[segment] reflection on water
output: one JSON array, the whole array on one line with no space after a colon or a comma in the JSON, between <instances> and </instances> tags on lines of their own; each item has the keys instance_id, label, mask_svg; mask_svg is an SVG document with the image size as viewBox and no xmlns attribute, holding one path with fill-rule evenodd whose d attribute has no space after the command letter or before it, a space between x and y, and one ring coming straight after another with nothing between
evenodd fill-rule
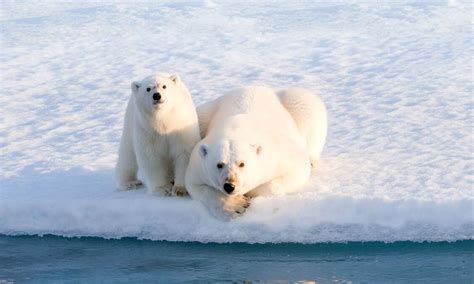
<instances>
[{"instance_id":1,"label":"reflection on water","mask_svg":"<svg viewBox=\"0 0 474 284\"><path fill-rule=\"evenodd\" d=\"M103 281L146 282L154 281L167 283L184 281L253 283L257 282L306 283L335 282L342 283L408 281L463 282L470 283L473 278L473 255L474 241L426 243L399 242L388 244L376 242L337 244L264 244L212 244L147 241L129 238L118 240L108 240L97 238L66 238L50 236L41 237L25 236L14 237L0 236L0 283L11 281L16 282L43 282L60 281L99 282Z\"/></svg>"}]
</instances>

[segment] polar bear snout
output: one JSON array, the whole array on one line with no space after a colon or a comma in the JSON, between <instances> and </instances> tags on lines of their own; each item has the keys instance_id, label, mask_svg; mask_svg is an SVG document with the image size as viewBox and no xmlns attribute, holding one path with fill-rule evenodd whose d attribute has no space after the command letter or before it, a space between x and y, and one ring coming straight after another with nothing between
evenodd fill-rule
<instances>
[{"instance_id":1,"label":"polar bear snout","mask_svg":"<svg viewBox=\"0 0 474 284\"><path fill-rule=\"evenodd\" d=\"M234 192L235 186L235 185L231 183L225 183L223 187L224 191L228 194L232 194L233 190Z\"/></svg>"},{"instance_id":2,"label":"polar bear snout","mask_svg":"<svg viewBox=\"0 0 474 284\"><path fill-rule=\"evenodd\" d=\"M162 103L160 101L162 97L160 93L159 92L155 92L157 93L154 93L152 97L153 97L154 103L154 104L158 103Z\"/></svg>"}]
</instances>

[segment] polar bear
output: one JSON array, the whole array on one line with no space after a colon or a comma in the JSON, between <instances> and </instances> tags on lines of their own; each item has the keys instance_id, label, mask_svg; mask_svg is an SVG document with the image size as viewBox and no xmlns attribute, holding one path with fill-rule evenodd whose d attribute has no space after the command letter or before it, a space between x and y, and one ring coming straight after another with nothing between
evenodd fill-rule
<instances>
[{"instance_id":1,"label":"polar bear","mask_svg":"<svg viewBox=\"0 0 474 284\"><path fill-rule=\"evenodd\" d=\"M306 102L323 104L318 98L315 100L304 97L311 93L298 90L283 91L277 94L271 89L264 87L245 87L231 92L198 108L199 121L202 139L193 150L186 174L186 187L191 197L203 203L213 215L222 219L228 219L242 214L249 205L250 198L262 194L280 194L292 191L303 185L308 179L311 171L312 155L316 158L321 154L309 151L307 147L320 146L322 141L315 141L313 134L305 123L310 123L314 126L325 123L315 123L310 120L318 118L312 113L307 113L310 117L304 115L309 108L323 112L320 116L326 119L324 105L315 109L316 105L302 106L304 113L298 113L298 105ZM289 99L292 93L296 94L294 100ZM319 140L325 140L325 133ZM324 132L325 128L316 132Z\"/></svg>"},{"instance_id":2,"label":"polar bear","mask_svg":"<svg viewBox=\"0 0 474 284\"><path fill-rule=\"evenodd\" d=\"M117 184L119 189L131 189L141 184L137 177L138 169L142 173L148 193L179 195L186 195L185 182L185 174L191 151L200 138L198 118L190 93L178 75L172 75L160 73L131 83L132 94L127 106L116 171Z\"/></svg>"}]
</instances>

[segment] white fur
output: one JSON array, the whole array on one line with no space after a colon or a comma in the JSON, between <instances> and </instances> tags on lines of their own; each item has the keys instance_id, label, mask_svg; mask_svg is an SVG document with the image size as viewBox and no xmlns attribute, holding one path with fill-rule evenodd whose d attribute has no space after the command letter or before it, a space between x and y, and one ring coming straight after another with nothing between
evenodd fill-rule
<instances>
[{"instance_id":1,"label":"white fur","mask_svg":"<svg viewBox=\"0 0 474 284\"><path fill-rule=\"evenodd\" d=\"M116 167L116 176L119 189L131 189L142 183L137 178L138 169L142 173L149 193L181 195L186 194L185 185L185 173L191 151L200 138L197 114L189 92L184 84L177 75L160 74L147 77L139 82L132 82L132 95L127 106L122 137L120 145L118 161ZM158 93L162 96L158 102L153 99L153 93Z\"/></svg>"},{"instance_id":2,"label":"white fur","mask_svg":"<svg viewBox=\"0 0 474 284\"><path fill-rule=\"evenodd\" d=\"M294 105L291 99L293 91L283 92L278 95L271 89L263 87L248 87L233 91L198 108L199 122L202 136L206 136L194 148L186 174L186 186L192 198L200 201L207 206L213 215L225 219L243 213L249 205L249 197L264 194L280 194L295 190L307 181L311 169L310 152L319 158L320 152L307 147L322 147L325 137L325 130L314 133L310 129L326 122L324 105L320 108L315 108L319 99L307 98L307 93L295 91ZM317 123L312 120L318 117L307 111L312 108L316 111L323 111L324 122ZM227 194L223 188L225 183L230 181L236 188L231 194ZM315 134L324 132L323 142L315 138ZM303 103L303 110L300 114L296 107ZM218 169L217 163L224 163L222 169ZM240 168L241 163L246 164Z\"/></svg>"},{"instance_id":3,"label":"white fur","mask_svg":"<svg viewBox=\"0 0 474 284\"><path fill-rule=\"evenodd\" d=\"M327 114L325 106L319 96L305 89L297 88L291 88L289 89L281 90L277 92L281 102L293 118L294 119L302 137L304 142L306 143L306 148L309 154L313 168L315 168L320 157L324 146L327 134Z\"/></svg>"}]
</instances>

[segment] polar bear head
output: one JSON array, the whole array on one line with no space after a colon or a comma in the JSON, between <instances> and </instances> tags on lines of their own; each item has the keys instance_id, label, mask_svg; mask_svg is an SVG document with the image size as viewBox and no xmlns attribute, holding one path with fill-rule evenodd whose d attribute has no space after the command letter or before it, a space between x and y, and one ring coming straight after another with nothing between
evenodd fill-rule
<instances>
[{"instance_id":1,"label":"polar bear head","mask_svg":"<svg viewBox=\"0 0 474 284\"><path fill-rule=\"evenodd\" d=\"M181 99L184 91L189 95L186 88L178 75L159 74L155 75L149 76L140 81L134 81L131 85L132 93L138 106L147 114L150 114L156 112L164 112L176 105L177 101Z\"/></svg>"},{"instance_id":2,"label":"polar bear head","mask_svg":"<svg viewBox=\"0 0 474 284\"><path fill-rule=\"evenodd\" d=\"M199 153L201 157L204 170L208 178L208 182L210 186L222 192L227 195L244 194L259 185L255 183L258 179L260 165L259 160L262 150L262 146L250 143L248 141L228 140L221 140L217 142L209 145L202 143L199 146Z\"/></svg>"}]
</instances>

